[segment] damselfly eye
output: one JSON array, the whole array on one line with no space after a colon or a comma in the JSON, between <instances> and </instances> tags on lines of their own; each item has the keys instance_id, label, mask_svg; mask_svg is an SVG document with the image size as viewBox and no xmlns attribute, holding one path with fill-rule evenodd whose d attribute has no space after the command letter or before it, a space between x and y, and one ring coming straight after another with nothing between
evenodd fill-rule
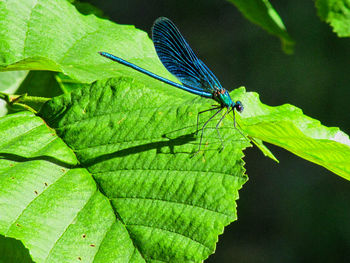
<instances>
[{"instance_id":1,"label":"damselfly eye","mask_svg":"<svg viewBox=\"0 0 350 263\"><path fill-rule=\"evenodd\" d=\"M235 105L236 110L241 113L244 109L243 104L242 105L241 101L237 101Z\"/></svg>"}]
</instances>

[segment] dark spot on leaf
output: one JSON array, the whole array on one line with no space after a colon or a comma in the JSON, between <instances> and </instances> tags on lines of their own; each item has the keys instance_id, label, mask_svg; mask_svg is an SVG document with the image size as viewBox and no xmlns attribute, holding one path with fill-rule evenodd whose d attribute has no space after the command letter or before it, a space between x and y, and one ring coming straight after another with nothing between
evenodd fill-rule
<instances>
[{"instance_id":1,"label":"dark spot on leaf","mask_svg":"<svg viewBox=\"0 0 350 263\"><path fill-rule=\"evenodd\" d=\"M84 234L83 233L82 238L85 238L86 236L86 234Z\"/></svg>"},{"instance_id":2,"label":"dark spot on leaf","mask_svg":"<svg viewBox=\"0 0 350 263\"><path fill-rule=\"evenodd\" d=\"M90 244L91 247L95 247L95 245L94 244Z\"/></svg>"},{"instance_id":3,"label":"dark spot on leaf","mask_svg":"<svg viewBox=\"0 0 350 263\"><path fill-rule=\"evenodd\" d=\"M14 165L15 164L10 164L10 167L13 167Z\"/></svg>"},{"instance_id":4,"label":"dark spot on leaf","mask_svg":"<svg viewBox=\"0 0 350 263\"><path fill-rule=\"evenodd\" d=\"M78 257L78 260L82 260L81 257Z\"/></svg>"},{"instance_id":5,"label":"dark spot on leaf","mask_svg":"<svg viewBox=\"0 0 350 263\"><path fill-rule=\"evenodd\" d=\"M37 195L38 193L35 189L34 193Z\"/></svg>"},{"instance_id":6,"label":"dark spot on leaf","mask_svg":"<svg viewBox=\"0 0 350 263\"><path fill-rule=\"evenodd\" d=\"M14 178L16 177L11 177L12 180L16 179Z\"/></svg>"},{"instance_id":7,"label":"dark spot on leaf","mask_svg":"<svg viewBox=\"0 0 350 263\"><path fill-rule=\"evenodd\" d=\"M47 186L49 185L45 182L44 185Z\"/></svg>"},{"instance_id":8,"label":"dark spot on leaf","mask_svg":"<svg viewBox=\"0 0 350 263\"><path fill-rule=\"evenodd\" d=\"M65 169L62 168L61 171L64 172L65 172Z\"/></svg>"},{"instance_id":9,"label":"dark spot on leaf","mask_svg":"<svg viewBox=\"0 0 350 263\"><path fill-rule=\"evenodd\" d=\"M16 225L17 227L21 227L20 226L17 222Z\"/></svg>"}]
</instances>

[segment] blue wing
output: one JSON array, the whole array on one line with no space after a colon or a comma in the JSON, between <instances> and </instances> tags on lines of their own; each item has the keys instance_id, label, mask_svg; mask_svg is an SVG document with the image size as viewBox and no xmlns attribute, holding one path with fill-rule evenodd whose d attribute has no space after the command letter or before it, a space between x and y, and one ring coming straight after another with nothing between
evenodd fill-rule
<instances>
[{"instance_id":1,"label":"blue wing","mask_svg":"<svg viewBox=\"0 0 350 263\"><path fill-rule=\"evenodd\" d=\"M221 90L222 88L221 84L215 76L203 62L196 56L191 48L185 40L173 22L167 18L163 17L159 17L154 23L152 30L152 37L155 48L159 58L162 63L170 73L172 73L180 82L193 88L199 91L204 91L212 93L216 90Z\"/></svg>"}]
</instances>

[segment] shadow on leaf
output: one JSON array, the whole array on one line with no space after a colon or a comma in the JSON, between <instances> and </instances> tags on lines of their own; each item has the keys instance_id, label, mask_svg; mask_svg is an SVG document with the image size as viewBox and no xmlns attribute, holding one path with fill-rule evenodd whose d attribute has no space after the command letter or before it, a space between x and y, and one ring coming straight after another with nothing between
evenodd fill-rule
<instances>
[{"instance_id":1,"label":"shadow on leaf","mask_svg":"<svg viewBox=\"0 0 350 263\"><path fill-rule=\"evenodd\" d=\"M14 154L6 153L1 153L0 151L0 159L3 159L18 162L26 162L30 161L39 160L50 162L62 167L67 168L72 168L73 166L57 159L50 156L45 156L29 157L25 157Z\"/></svg>"},{"instance_id":2,"label":"shadow on leaf","mask_svg":"<svg viewBox=\"0 0 350 263\"><path fill-rule=\"evenodd\" d=\"M169 141L160 141L148 143L123 149L112 153L101 155L95 158L85 161L83 165L91 166L99 163L105 161L115 158L124 157L130 155L148 151L153 149L157 149L157 154L173 154L184 153L190 154L194 153L189 151L187 152L175 152L175 146L184 145L191 142L196 141L195 133L188 134L182 135L175 138L170 138L166 135L161 136ZM160 150L164 147L169 147L170 151L169 153L163 152Z\"/></svg>"},{"instance_id":3,"label":"shadow on leaf","mask_svg":"<svg viewBox=\"0 0 350 263\"><path fill-rule=\"evenodd\" d=\"M30 256L28 249L25 248L21 241L11 238L0 235L0 263L13 263L17 262L26 263L31 263L33 262Z\"/></svg>"}]
</instances>

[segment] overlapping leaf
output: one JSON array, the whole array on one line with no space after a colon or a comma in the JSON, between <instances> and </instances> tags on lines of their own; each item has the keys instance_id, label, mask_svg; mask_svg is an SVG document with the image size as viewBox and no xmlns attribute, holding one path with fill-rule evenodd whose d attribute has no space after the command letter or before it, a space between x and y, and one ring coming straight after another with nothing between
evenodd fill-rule
<instances>
[{"instance_id":1,"label":"overlapping leaf","mask_svg":"<svg viewBox=\"0 0 350 263\"><path fill-rule=\"evenodd\" d=\"M75 7L66 1L60 0L47 1L43 0L28 0L22 1L9 0L0 2L0 70L20 70L24 69L35 70L46 70L62 72L83 83L90 83L96 80L114 76L119 73L123 74L109 65L113 62L107 63L97 52L101 50L117 54L122 57L163 75L170 74L162 67L154 52L153 45L145 32L138 30L133 26L123 25L118 25L107 20L98 18L93 15L83 15L78 12Z\"/></svg>"}]
</instances>

